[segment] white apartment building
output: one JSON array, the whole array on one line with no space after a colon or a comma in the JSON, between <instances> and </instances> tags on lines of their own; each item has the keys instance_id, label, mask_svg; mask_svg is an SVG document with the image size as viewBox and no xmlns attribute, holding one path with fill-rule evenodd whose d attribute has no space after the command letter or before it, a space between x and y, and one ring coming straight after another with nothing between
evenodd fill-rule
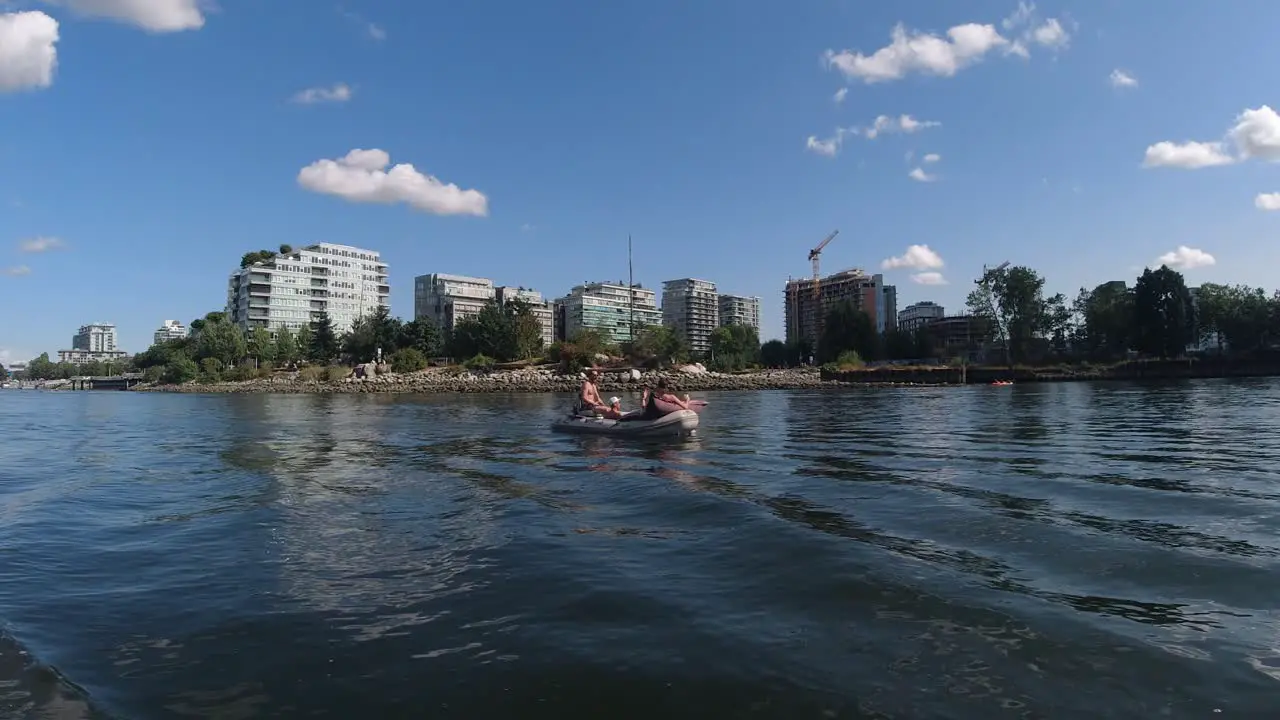
<instances>
[{"instance_id":1,"label":"white apartment building","mask_svg":"<svg viewBox=\"0 0 1280 720\"><path fill-rule=\"evenodd\" d=\"M272 332L282 328L296 330L315 321L320 311L327 311L338 334L349 330L357 318L375 313L379 307L390 307L388 268L376 251L345 245L319 243L249 265L231 274L228 285L227 312L230 320L244 329L263 327Z\"/></svg>"},{"instance_id":2,"label":"white apartment building","mask_svg":"<svg viewBox=\"0 0 1280 720\"><path fill-rule=\"evenodd\" d=\"M944 307L931 301L922 301L908 306L897 314L897 328L904 333L912 333L936 320L943 318L945 314Z\"/></svg>"},{"instance_id":3,"label":"white apartment building","mask_svg":"<svg viewBox=\"0 0 1280 720\"><path fill-rule=\"evenodd\" d=\"M711 351L710 336L719 325L719 309L717 289L713 282L691 278L664 281L661 312L664 324L673 328L694 354L705 355Z\"/></svg>"},{"instance_id":4,"label":"white apartment building","mask_svg":"<svg viewBox=\"0 0 1280 720\"><path fill-rule=\"evenodd\" d=\"M495 298L499 304L504 304L516 298L530 304L532 313L541 326L543 346L547 347L553 343L555 338L555 329L554 312L551 304L546 301L540 292L529 288L505 286L497 286L495 290Z\"/></svg>"},{"instance_id":5,"label":"white apartment building","mask_svg":"<svg viewBox=\"0 0 1280 720\"><path fill-rule=\"evenodd\" d=\"M491 279L439 273L416 276L414 291L414 320L431 320L443 329L451 329L461 320L477 316L486 304L496 299L496 291Z\"/></svg>"},{"instance_id":6,"label":"white apartment building","mask_svg":"<svg viewBox=\"0 0 1280 720\"><path fill-rule=\"evenodd\" d=\"M564 307L564 336L569 339L582 330L597 330L614 343L632 341L632 327L637 333L647 326L661 325L662 314L657 305L656 293L637 284L630 287L624 282L590 282L574 287L568 296L557 302Z\"/></svg>"},{"instance_id":7,"label":"white apartment building","mask_svg":"<svg viewBox=\"0 0 1280 720\"><path fill-rule=\"evenodd\" d=\"M114 324L98 322L81 326L73 337L71 350L58 350L59 361L75 364L96 361L107 361L123 358L128 354L117 347L117 332Z\"/></svg>"},{"instance_id":8,"label":"white apartment building","mask_svg":"<svg viewBox=\"0 0 1280 720\"><path fill-rule=\"evenodd\" d=\"M153 344L159 345L171 340L182 339L188 337L188 328L180 322L175 320L164 320L160 328L156 330L153 336Z\"/></svg>"},{"instance_id":9,"label":"white apartment building","mask_svg":"<svg viewBox=\"0 0 1280 720\"><path fill-rule=\"evenodd\" d=\"M718 299L719 322L720 326L743 325L755 328L758 333L760 326L760 298L723 294L719 294Z\"/></svg>"}]
</instances>

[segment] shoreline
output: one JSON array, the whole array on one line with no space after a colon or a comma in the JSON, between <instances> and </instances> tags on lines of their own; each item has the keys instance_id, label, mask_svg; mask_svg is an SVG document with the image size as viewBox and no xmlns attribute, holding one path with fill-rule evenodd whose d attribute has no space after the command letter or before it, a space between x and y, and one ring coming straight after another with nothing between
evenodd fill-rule
<instances>
[{"instance_id":1,"label":"shoreline","mask_svg":"<svg viewBox=\"0 0 1280 720\"><path fill-rule=\"evenodd\" d=\"M663 378L672 383L676 392L825 389L878 386L899 387L922 386L937 387L1001 383L1028 384L1099 381L1166 380L1280 376L1280 363L1184 359L1133 361L1107 366L1002 367L996 366L891 366L838 370L811 367L752 371L741 373L662 371L603 370L599 386L602 394L639 391L642 385ZM406 374L385 373L375 377L328 380L302 379L298 373L280 373L271 378L176 385L141 385L131 389L138 392L323 394L393 393L575 393L582 382L579 375L563 375L545 368L476 372L435 368Z\"/></svg>"}]
</instances>

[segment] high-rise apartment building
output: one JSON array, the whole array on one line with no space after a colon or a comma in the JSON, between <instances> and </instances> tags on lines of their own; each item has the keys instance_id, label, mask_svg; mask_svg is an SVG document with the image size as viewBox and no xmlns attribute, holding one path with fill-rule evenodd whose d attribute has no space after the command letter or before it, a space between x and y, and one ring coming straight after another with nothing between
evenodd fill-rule
<instances>
[{"instance_id":1,"label":"high-rise apartment building","mask_svg":"<svg viewBox=\"0 0 1280 720\"><path fill-rule=\"evenodd\" d=\"M357 318L373 314L381 307L390 308L390 291L387 266L376 251L343 245L320 243L252 263L232 273L228 282L227 313L231 322L247 330L261 326L272 333L281 328L296 330L317 320L321 311L327 312L337 332L342 333L350 329Z\"/></svg>"},{"instance_id":2,"label":"high-rise apartment building","mask_svg":"<svg viewBox=\"0 0 1280 720\"><path fill-rule=\"evenodd\" d=\"M565 337L570 339L581 330L596 330L615 343L632 341L632 327L637 332L648 326L662 324L662 314L657 305L656 293L637 284L629 287L627 283L593 282L573 287L568 296L557 302L564 304L564 327Z\"/></svg>"},{"instance_id":3,"label":"high-rise apartment building","mask_svg":"<svg viewBox=\"0 0 1280 720\"><path fill-rule=\"evenodd\" d=\"M58 350L59 361L77 364L94 361L107 361L125 357L127 353L117 348L117 332L115 324L98 322L81 326L73 337L71 350Z\"/></svg>"},{"instance_id":4,"label":"high-rise apartment building","mask_svg":"<svg viewBox=\"0 0 1280 720\"><path fill-rule=\"evenodd\" d=\"M882 301L878 307L877 326L879 332L884 333L897 328L897 302L896 285L883 285L882 290Z\"/></svg>"},{"instance_id":5,"label":"high-rise apartment building","mask_svg":"<svg viewBox=\"0 0 1280 720\"><path fill-rule=\"evenodd\" d=\"M713 282L691 278L664 281L661 308L663 323L672 328L685 342L692 352L702 355L710 353L710 335L719 325L719 310L716 287Z\"/></svg>"},{"instance_id":6,"label":"high-rise apartment building","mask_svg":"<svg viewBox=\"0 0 1280 720\"><path fill-rule=\"evenodd\" d=\"M459 321L477 316L487 303L496 300L496 290L491 279L439 273L433 273L415 277L414 300L414 320L430 320L443 329L452 329Z\"/></svg>"},{"instance_id":7,"label":"high-rise apartment building","mask_svg":"<svg viewBox=\"0 0 1280 720\"><path fill-rule=\"evenodd\" d=\"M741 325L746 325L754 328L758 331L760 327L760 298L721 294L718 297L718 306L719 322L720 326Z\"/></svg>"},{"instance_id":8,"label":"high-rise apartment building","mask_svg":"<svg viewBox=\"0 0 1280 720\"><path fill-rule=\"evenodd\" d=\"M846 300L852 301L855 307L867 313L873 320L878 330L883 332L889 324L887 318L887 305L891 302L896 306L896 289L891 293L886 293L882 274L869 275L859 269L852 269L821 278L815 300L813 279L789 279L785 288L785 334L788 341L805 339L816 345L819 325L834 307Z\"/></svg>"},{"instance_id":9,"label":"high-rise apartment building","mask_svg":"<svg viewBox=\"0 0 1280 720\"><path fill-rule=\"evenodd\" d=\"M944 308L940 305L931 301L921 301L908 306L897 314L898 330L907 333L914 333L928 324L945 316Z\"/></svg>"},{"instance_id":10,"label":"high-rise apartment building","mask_svg":"<svg viewBox=\"0 0 1280 720\"><path fill-rule=\"evenodd\" d=\"M521 287L501 286L495 288L495 299L503 305L512 300L521 300L529 304L533 315L538 321L542 330L542 338L544 347L548 346L555 341L555 323L554 312L551 304L545 301L541 293L533 289Z\"/></svg>"},{"instance_id":11,"label":"high-rise apartment building","mask_svg":"<svg viewBox=\"0 0 1280 720\"><path fill-rule=\"evenodd\" d=\"M158 345L173 340L186 338L188 335L188 329L182 322L175 320L165 320L159 329L157 329L153 335L153 344Z\"/></svg>"}]
</instances>

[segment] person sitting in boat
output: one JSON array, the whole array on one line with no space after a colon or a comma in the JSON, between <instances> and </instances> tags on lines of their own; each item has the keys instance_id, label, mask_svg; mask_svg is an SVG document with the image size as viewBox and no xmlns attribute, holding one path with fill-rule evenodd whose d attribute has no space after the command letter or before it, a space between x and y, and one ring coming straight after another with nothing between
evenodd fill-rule
<instances>
[{"instance_id":1,"label":"person sitting in boat","mask_svg":"<svg viewBox=\"0 0 1280 720\"><path fill-rule=\"evenodd\" d=\"M683 399L673 393L666 379L659 379L652 389L646 386L642 395L643 419L651 419L660 417L666 413L658 408L657 404L658 400L683 409L690 409L687 398Z\"/></svg>"},{"instance_id":2,"label":"person sitting in boat","mask_svg":"<svg viewBox=\"0 0 1280 720\"><path fill-rule=\"evenodd\" d=\"M594 368L589 368L585 373L585 378L582 384L574 409L574 414L597 414L607 418L616 419L622 418L623 414L620 409L606 405L600 395L597 385L599 377L599 371Z\"/></svg>"}]
</instances>

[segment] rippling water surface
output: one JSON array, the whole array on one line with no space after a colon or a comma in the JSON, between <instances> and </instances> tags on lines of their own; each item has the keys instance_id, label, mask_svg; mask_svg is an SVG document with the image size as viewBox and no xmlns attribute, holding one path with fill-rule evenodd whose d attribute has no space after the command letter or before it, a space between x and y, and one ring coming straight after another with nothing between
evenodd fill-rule
<instances>
[{"instance_id":1,"label":"rippling water surface","mask_svg":"<svg viewBox=\"0 0 1280 720\"><path fill-rule=\"evenodd\" d=\"M698 439L661 442L553 435L547 425L566 400L553 396L224 396L4 391L0 401L0 716L34 718L355 717L712 718L1275 717L1280 704L1280 481L1280 382L1213 381L1167 385L1100 384L711 394Z\"/></svg>"}]
</instances>

